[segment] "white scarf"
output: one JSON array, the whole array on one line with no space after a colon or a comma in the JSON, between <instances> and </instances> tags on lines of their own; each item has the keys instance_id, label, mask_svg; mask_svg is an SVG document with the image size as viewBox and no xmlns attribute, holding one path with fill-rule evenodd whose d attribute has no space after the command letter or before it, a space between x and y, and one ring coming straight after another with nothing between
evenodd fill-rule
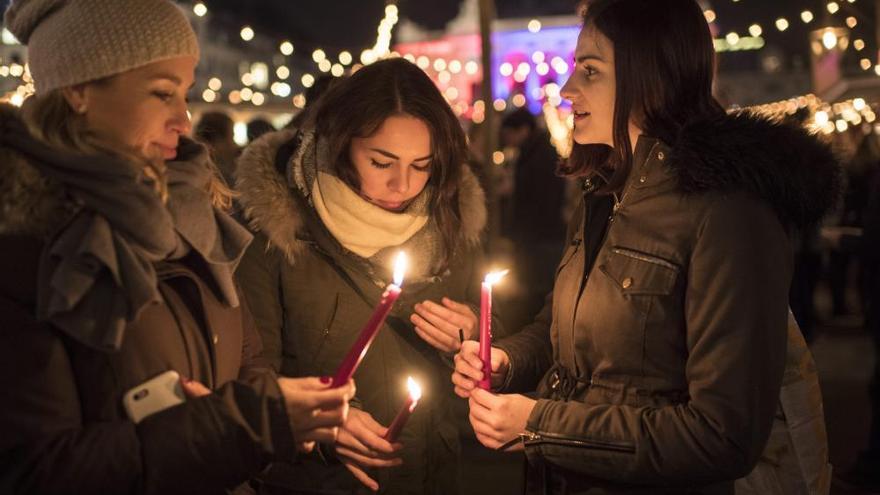
<instances>
[{"instance_id":1,"label":"white scarf","mask_svg":"<svg viewBox=\"0 0 880 495\"><path fill-rule=\"evenodd\" d=\"M344 182L331 174L319 171L312 189L312 200L316 211L329 232L347 249L364 258L369 258L385 247L401 245L409 239L426 225L428 217L424 209L420 211L390 212L366 200L356 193Z\"/></svg>"}]
</instances>

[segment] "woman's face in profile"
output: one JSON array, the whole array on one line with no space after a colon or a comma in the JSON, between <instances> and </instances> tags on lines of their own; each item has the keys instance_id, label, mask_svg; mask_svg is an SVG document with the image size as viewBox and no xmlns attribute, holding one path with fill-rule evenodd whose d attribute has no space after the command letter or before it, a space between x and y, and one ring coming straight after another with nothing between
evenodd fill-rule
<instances>
[{"instance_id":1,"label":"woman's face in profile","mask_svg":"<svg viewBox=\"0 0 880 495\"><path fill-rule=\"evenodd\" d=\"M586 26L580 31L575 53L575 68L570 77L561 90L561 96L571 101L574 118L573 138L575 142L582 145L593 144L605 144L613 146L613 129L616 88L614 64L614 51L611 41L592 26Z\"/></svg>"},{"instance_id":2,"label":"woman's face in profile","mask_svg":"<svg viewBox=\"0 0 880 495\"><path fill-rule=\"evenodd\" d=\"M431 136L429 128L422 120L406 114L399 114L387 118L373 135L365 138L353 138L350 147L350 159L360 178L360 195L374 204L390 211L401 211L425 188L431 174L432 158Z\"/></svg>"},{"instance_id":3,"label":"woman's face in profile","mask_svg":"<svg viewBox=\"0 0 880 495\"><path fill-rule=\"evenodd\" d=\"M180 136L190 134L191 124L187 109L186 95L194 80L194 71L197 61L190 57L179 57L154 63L125 72L104 80L64 89L64 94L74 110L83 113L89 129L114 144L123 147L149 159L160 159L169 160L175 158Z\"/></svg>"}]
</instances>

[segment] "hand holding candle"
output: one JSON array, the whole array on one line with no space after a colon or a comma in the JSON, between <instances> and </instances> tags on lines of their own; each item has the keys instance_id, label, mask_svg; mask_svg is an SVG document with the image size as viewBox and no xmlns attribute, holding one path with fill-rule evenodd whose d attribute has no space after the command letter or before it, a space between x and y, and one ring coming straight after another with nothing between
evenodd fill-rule
<instances>
[{"instance_id":1,"label":"hand holding candle","mask_svg":"<svg viewBox=\"0 0 880 495\"><path fill-rule=\"evenodd\" d=\"M491 390L491 345L492 341L491 330L492 298L492 286L502 279L509 272L507 270L496 272L491 272L487 274L481 286L480 329L480 343L479 356L482 361L482 366L483 378L479 381L478 386L485 390Z\"/></svg>"},{"instance_id":2,"label":"hand holding candle","mask_svg":"<svg viewBox=\"0 0 880 495\"><path fill-rule=\"evenodd\" d=\"M467 400L474 391L479 389L479 382L483 376L482 361L479 356L479 341L465 341L460 351L454 357L454 370L451 377L455 394ZM491 347L491 365L492 369L491 386L497 389L505 380L510 368L510 359L506 352L497 347Z\"/></svg>"},{"instance_id":3,"label":"hand holding candle","mask_svg":"<svg viewBox=\"0 0 880 495\"><path fill-rule=\"evenodd\" d=\"M408 377L407 381L407 385L409 392L409 396L389 427L387 432L384 437L389 442L394 443L418 403L421 396L421 388L412 377Z\"/></svg>"},{"instance_id":4,"label":"hand holding candle","mask_svg":"<svg viewBox=\"0 0 880 495\"><path fill-rule=\"evenodd\" d=\"M372 315L362 329L358 338L342 362L333 379L332 387L338 387L346 384L353 375L392 308L394 303L399 297L407 262L405 253L400 252L395 260L394 273L394 282L388 285Z\"/></svg>"}]
</instances>

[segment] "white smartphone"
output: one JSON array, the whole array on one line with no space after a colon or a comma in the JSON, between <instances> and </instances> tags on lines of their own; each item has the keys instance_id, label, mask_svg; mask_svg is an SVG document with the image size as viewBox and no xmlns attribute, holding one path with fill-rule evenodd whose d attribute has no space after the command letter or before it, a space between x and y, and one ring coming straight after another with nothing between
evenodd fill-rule
<instances>
[{"instance_id":1,"label":"white smartphone","mask_svg":"<svg viewBox=\"0 0 880 495\"><path fill-rule=\"evenodd\" d=\"M136 424L148 416L155 413L184 402L185 396L180 381L180 376L175 370L169 370L129 390L123 397L123 405L130 419Z\"/></svg>"}]
</instances>

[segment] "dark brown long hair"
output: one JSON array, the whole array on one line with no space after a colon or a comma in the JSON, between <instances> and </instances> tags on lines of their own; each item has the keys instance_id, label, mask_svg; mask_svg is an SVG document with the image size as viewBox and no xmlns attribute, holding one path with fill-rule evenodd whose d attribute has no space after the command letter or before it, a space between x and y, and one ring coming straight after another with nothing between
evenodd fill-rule
<instances>
[{"instance_id":1,"label":"dark brown long hair","mask_svg":"<svg viewBox=\"0 0 880 495\"><path fill-rule=\"evenodd\" d=\"M574 144L570 157L561 170L563 175L588 178L610 170L607 185L600 191L607 192L619 190L626 180L632 167L633 154L629 131L629 123L633 116L644 134L673 146L681 128L690 121L721 114L725 111L712 94L716 60L712 36L701 9L695 0L588 0L584 3L583 18L584 29L594 28L613 43L616 84L616 91L613 123L613 146Z\"/></svg>"},{"instance_id":2,"label":"dark brown long hair","mask_svg":"<svg viewBox=\"0 0 880 495\"><path fill-rule=\"evenodd\" d=\"M404 114L417 118L426 124L431 134L432 157L429 183L434 192L429 205L429 211L441 234L444 251L441 266L446 267L460 240L461 213L459 208L458 187L466 157L466 142L464 133L454 113L430 78L417 66L402 58L393 58L380 61L362 68L348 78L334 85L320 98L308 121L317 134L328 141L331 162L335 168L335 173L354 190L360 190L360 177L350 160L349 149L353 137L364 138L373 135L388 117Z\"/></svg>"}]
</instances>

